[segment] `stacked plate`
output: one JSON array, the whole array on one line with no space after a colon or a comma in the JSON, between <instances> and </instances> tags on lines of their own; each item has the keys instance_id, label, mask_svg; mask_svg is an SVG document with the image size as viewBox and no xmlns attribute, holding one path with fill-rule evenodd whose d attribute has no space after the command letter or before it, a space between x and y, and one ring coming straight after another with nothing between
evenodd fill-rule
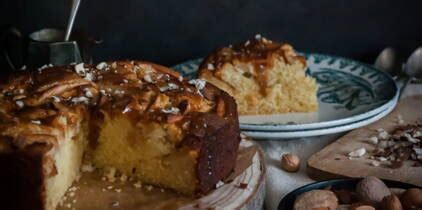
<instances>
[{"instance_id":1,"label":"stacked plate","mask_svg":"<svg viewBox=\"0 0 422 210\"><path fill-rule=\"evenodd\" d=\"M319 85L318 95L319 105L319 111L312 113L294 113L269 115L241 116L239 118L241 128L244 133L256 139L284 139L315 136L342 132L364 126L376 121L388 114L393 110L398 100L399 92L395 82L389 75L376 69L371 66L359 62L344 58L319 54L311 53L303 55L307 58L308 69L307 73L316 79ZM198 67L202 59L196 59L179 64L173 67L173 68L182 73L185 77L194 78Z\"/></svg>"}]
</instances>

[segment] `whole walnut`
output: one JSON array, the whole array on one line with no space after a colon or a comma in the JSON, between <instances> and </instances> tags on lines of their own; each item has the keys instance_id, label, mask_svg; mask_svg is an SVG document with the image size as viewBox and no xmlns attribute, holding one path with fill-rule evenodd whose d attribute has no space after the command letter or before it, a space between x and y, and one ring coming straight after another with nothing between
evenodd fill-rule
<instances>
[{"instance_id":1,"label":"whole walnut","mask_svg":"<svg viewBox=\"0 0 422 210\"><path fill-rule=\"evenodd\" d=\"M391 193L388 187L379 179L375 177L371 176L370 176L363 179L357 184L356 188L356 192L362 201L371 202L369 203L375 204L379 204L385 196L387 196L391 194Z\"/></svg>"},{"instance_id":2,"label":"whole walnut","mask_svg":"<svg viewBox=\"0 0 422 210\"><path fill-rule=\"evenodd\" d=\"M411 188L407 190L401 195L401 202L403 206L404 209L417 209L422 208L422 189L415 188Z\"/></svg>"},{"instance_id":3,"label":"whole walnut","mask_svg":"<svg viewBox=\"0 0 422 210\"><path fill-rule=\"evenodd\" d=\"M338 202L337 198L333 192L328 190L313 190L304 193L297 197L294 204L294 210L310 210L317 209L336 210L338 206Z\"/></svg>"}]
</instances>

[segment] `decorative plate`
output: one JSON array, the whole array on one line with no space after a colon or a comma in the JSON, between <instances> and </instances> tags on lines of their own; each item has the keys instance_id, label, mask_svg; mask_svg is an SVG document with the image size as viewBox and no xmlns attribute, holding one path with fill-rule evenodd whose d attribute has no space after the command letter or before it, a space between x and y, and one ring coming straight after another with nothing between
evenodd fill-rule
<instances>
[{"instance_id":1,"label":"decorative plate","mask_svg":"<svg viewBox=\"0 0 422 210\"><path fill-rule=\"evenodd\" d=\"M267 131L288 131L317 129L349 124L355 122L377 115L382 111L394 106L399 94L395 81L387 74L374 68L374 67L350 59L327 55L310 53L308 54L302 54L306 57L308 65L307 73L316 79L319 85L318 95L319 105L319 110L314 113L293 113L268 115L240 116L240 126L242 130ZM202 59L194 59L172 67L176 70L182 73L185 77L190 78L196 77L196 71Z\"/></svg>"},{"instance_id":2,"label":"decorative plate","mask_svg":"<svg viewBox=\"0 0 422 210\"><path fill-rule=\"evenodd\" d=\"M351 130L368 125L382 118L391 112L394 108L397 102L397 99L394 104L385 110L378 114L374 116L370 117L366 119L351 123L332 127L315 129L309 130L282 131L243 131L243 133L250 137L254 139L279 140L283 139L300 138L308 137L325 135L330 134L343 132Z\"/></svg>"}]
</instances>

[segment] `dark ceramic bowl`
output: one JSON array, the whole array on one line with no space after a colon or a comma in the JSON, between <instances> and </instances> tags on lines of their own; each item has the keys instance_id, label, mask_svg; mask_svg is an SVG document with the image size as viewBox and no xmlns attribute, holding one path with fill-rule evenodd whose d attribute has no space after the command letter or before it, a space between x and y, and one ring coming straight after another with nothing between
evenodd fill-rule
<instances>
[{"instance_id":1,"label":"dark ceramic bowl","mask_svg":"<svg viewBox=\"0 0 422 210\"><path fill-rule=\"evenodd\" d=\"M296 197L305 192L317 189L324 189L330 187L334 190L338 190L342 189L354 191L357 184L363 178L350 178L348 179L335 179L317 182L312 183L301 187L296 189L285 196L281 201L278 206L278 210L292 210ZM390 188L401 188L405 189L412 188L418 188L417 186L410 184L400 182L396 181L386 180L381 180Z\"/></svg>"}]
</instances>

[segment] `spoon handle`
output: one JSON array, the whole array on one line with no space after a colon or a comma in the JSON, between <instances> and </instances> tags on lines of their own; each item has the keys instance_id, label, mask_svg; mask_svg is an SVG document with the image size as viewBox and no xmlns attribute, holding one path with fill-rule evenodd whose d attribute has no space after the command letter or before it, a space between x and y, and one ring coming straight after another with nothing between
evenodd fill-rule
<instances>
[{"instance_id":1,"label":"spoon handle","mask_svg":"<svg viewBox=\"0 0 422 210\"><path fill-rule=\"evenodd\" d=\"M71 12L69 18L67 27L65 35L65 41L69 41L70 36L73 26L76 14L77 13L80 2L80 0L72 0L72 5Z\"/></svg>"}]
</instances>

